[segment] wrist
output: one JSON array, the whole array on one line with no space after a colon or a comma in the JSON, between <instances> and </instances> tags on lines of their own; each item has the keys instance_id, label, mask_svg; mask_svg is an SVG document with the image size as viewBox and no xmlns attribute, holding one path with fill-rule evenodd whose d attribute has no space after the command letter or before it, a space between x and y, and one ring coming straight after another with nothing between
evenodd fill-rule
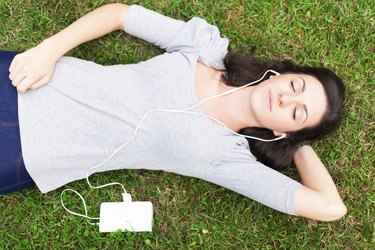
<instances>
[{"instance_id":1,"label":"wrist","mask_svg":"<svg viewBox=\"0 0 375 250\"><path fill-rule=\"evenodd\" d=\"M57 60L67 52L63 51L62 46L55 40L53 36L46 39L41 43L37 46L39 47L46 51L47 54L51 56Z\"/></svg>"}]
</instances>

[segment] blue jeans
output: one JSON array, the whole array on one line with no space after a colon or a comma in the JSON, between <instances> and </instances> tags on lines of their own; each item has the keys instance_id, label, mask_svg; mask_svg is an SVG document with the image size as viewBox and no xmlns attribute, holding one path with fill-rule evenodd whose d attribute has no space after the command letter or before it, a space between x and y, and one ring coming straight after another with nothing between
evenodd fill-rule
<instances>
[{"instance_id":1,"label":"blue jeans","mask_svg":"<svg viewBox=\"0 0 375 250\"><path fill-rule=\"evenodd\" d=\"M23 161L20 142L20 137L18 119L18 115L17 92L15 87L11 83L9 76L9 67L13 57L18 53L16 52L0 51L0 194L5 194L29 187L35 184L26 169Z\"/></svg>"}]
</instances>

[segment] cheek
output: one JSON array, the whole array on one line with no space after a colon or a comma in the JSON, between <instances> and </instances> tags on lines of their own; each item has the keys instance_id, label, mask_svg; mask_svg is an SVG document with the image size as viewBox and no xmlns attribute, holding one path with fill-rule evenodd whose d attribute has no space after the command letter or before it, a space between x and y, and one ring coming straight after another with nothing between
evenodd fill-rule
<instances>
[{"instance_id":1,"label":"cheek","mask_svg":"<svg viewBox=\"0 0 375 250\"><path fill-rule=\"evenodd\" d=\"M283 110L281 111L276 113L271 116L270 122L276 129L283 132L286 131L292 131L300 129L300 128L297 123L293 120L291 110L289 113L289 110Z\"/></svg>"},{"instance_id":2,"label":"cheek","mask_svg":"<svg viewBox=\"0 0 375 250\"><path fill-rule=\"evenodd\" d=\"M292 114L287 108L284 108L280 109L274 111L276 112L273 112L272 117L274 121L275 122L286 123L290 123L292 120Z\"/></svg>"}]
</instances>

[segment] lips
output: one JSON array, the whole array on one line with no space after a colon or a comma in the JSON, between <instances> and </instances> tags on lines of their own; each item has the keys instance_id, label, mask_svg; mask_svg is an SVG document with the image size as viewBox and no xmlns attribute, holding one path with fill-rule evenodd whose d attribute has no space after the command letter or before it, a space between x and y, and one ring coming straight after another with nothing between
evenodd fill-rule
<instances>
[{"instance_id":1,"label":"lips","mask_svg":"<svg viewBox=\"0 0 375 250\"><path fill-rule=\"evenodd\" d=\"M273 102L272 97L271 90L269 90L267 96L267 103L270 111L272 112L272 103L273 105L272 100Z\"/></svg>"}]
</instances>

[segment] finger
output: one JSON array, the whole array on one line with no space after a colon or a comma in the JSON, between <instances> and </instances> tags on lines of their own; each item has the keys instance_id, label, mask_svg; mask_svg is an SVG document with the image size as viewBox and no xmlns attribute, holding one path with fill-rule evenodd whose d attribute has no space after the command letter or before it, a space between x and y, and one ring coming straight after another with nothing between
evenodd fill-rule
<instances>
[{"instance_id":1,"label":"finger","mask_svg":"<svg viewBox=\"0 0 375 250\"><path fill-rule=\"evenodd\" d=\"M30 86L39 80L39 78L35 76L28 76L20 82L17 86L17 91L20 93L25 93Z\"/></svg>"},{"instance_id":2,"label":"finger","mask_svg":"<svg viewBox=\"0 0 375 250\"><path fill-rule=\"evenodd\" d=\"M12 68L13 69L10 69L9 79L13 80L17 74L17 71L18 73L20 67L19 66L18 64L14 64Z\"/></svg>"},{"instance_id":3,"label":"finger","mask_svg":"<svg viewBox=\"0 0 375 250\"><path fill-rule=\"evenodd\" d=\"M46 76L42 78L33 84L32 85L30 88L31 89L36 89L46 84L50 81L50 76Z\"/></svg>"},{"instance_id":4,"label":"finger","mask_svg":"<svg viewBox=\"0 0 375 250\"><path fill-rule=\"evenodd\" d=\"M21 80L25 77L26 73L26 71L24 69L24 65L19 62L17 62L13 68L11 73L10 74L9 78L13 81L12 82L14 81L18 83L19 83L20 78L22 78ZM16 86L15 84L12 85ZM16 80L17 79L19 80Z\"/></svg>"},{"instance_id":5,"label":"finger","mask_svg":"<svg viewBox=\"0 0 375 250\"><path fill-rule=\"evenodd\" d=\"M9 68L9 72L12 72L15 68L19 60L19 54L17 54L13 59L11 63Z\"/></svg>"},{"instance_id":6,"label":"finger","mask_svg":"<svg viewBox=\"0 0 375 250\"><path fill-rule=\"evenodd\" d=\"M16 73L13 77L12 81L12 85L16 87L19 83L20 84L21 81L25 79L27 75L26 72L22 71L20 71Z\"/></svg>"}]
</instances>

